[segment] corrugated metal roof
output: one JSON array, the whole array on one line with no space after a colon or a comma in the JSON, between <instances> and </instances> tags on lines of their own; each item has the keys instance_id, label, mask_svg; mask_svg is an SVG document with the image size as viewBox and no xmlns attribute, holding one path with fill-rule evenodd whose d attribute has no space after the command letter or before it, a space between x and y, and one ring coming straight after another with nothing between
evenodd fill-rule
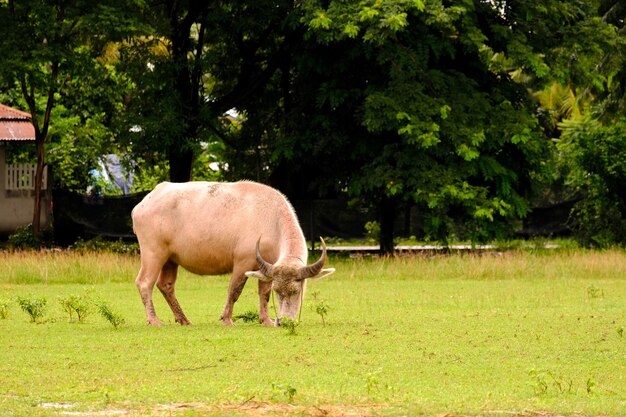
<instances>
[{"instance_id":1,"label":"corrugated metal roof","mask_svg":"<svg viewBox=\"0 0 626 417\"><path fill-rule=\"evenodd\" d=\"M0 120L0 141L35 141L35 131L34 127L30 121L12 121Z\"/></svg>"},{"instance_id":2,"label":"corrugated metal roof","mask_svg":"<svg viewBox=\"0 0 626 417\"><path fill-rule=\"evenodd\" d=\"M31 141L35 140L35 129L31 122L31 117L28 113L0 104L0 141Z\"/></svg>"}]
</instances>

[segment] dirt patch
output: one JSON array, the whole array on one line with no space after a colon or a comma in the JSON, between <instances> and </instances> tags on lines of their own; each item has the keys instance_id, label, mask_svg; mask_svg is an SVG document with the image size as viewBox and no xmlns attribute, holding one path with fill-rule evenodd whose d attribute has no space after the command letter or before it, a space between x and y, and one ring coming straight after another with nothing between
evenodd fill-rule
<instances>
[{"instance_id":1,"label":"dirt patch","mask_svg":"<svg viewBox=\"0 0 626 417\"><path fill-rule=\"evenodd\" d=\"M178 403L145 407L131 407L125 408L121 406L97 411L83 411L71 410L76 405L65 403L48 403L40 404L41 408L57 409L59 415L82 417L136 416L165 417L190 414L190 412L201 416L227 416L256 417L294 416L301 417L369 417L380 415L383 407L379 405L333 405L305 406L265 402L248 401L242 404L216 404L194 403Z\"/></svg>"},{"instance_id":2,"label":"dirt patch","mask_svg":"<svg viewBox=\"0 0 626 417\"><path fill-rule=\"evenodd\" d=\"M248 416L288 416L293 415L311 417L368 417L378 414L374 411L380 408L379 406L361 405L350 406L336 405L304 406L298 406L287 404L280 404L256 402L251 402L241 405L222 405L220 411L226 412L237 413Z\"/></svg>"},{"instance_id":3,"label":"dirt patch","mask_svg":"<svg viewBox=\"0 0 626 417\"><path fill-rule=\"evenodd\" d=\"M119 404L114 408L95 411L83 411L71 410L77 405L68 403L41 403L39 407L58 410L58 415L63 416L90 417L108 417L119 416L142 417L173 417L187 415L210 417L349 417L372 417L389 415L398 417L409 416L397 408L383 404L335 405L304 406L280 403L253 401L236 404L177 403L159 405L148 407L125 407ZM481 413L482 416L527 417L561 417L563 416L537 411L529 411L487 410ZM456 414L443 413L430 416L432 417L470 417Z\"/></svg>"}]
</instances>

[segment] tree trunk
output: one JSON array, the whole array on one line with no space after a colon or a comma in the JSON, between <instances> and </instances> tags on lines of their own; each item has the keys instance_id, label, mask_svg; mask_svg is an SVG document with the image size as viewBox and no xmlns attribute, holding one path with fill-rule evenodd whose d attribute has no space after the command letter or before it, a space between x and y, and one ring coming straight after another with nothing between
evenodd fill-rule
<instances>
[{"instance_id":1,"label":"tree trunk","mask_svg":"<svg viewBox=\"0 0 626 417\"><path fill-rule=\"evenodd\" d=\"M380 230L380 253L385 255L393 253L395 248L394 243L394 225L396 217L396 208L397 204L396 199L392 197L384 196L381 200L379 208Z\"/></svg>"},{"instance_id":2,"label":"tree trunk","mask_svg":"<svg viewBox=\"0 0 626 417\"><path fill-rule=\"evenodd\" d=\"M32 226L34 236L40 236L41 230L41 205L42 207L41 197L43 185L43 173L45 160L44 149L44 137L36 137L36 149L37 159L35 176L34 199L34 204Z\"/></svg>"},{"instance_id":3,"label":"tree trunk","mask_svg":"<svg viewBox=\"0 0 626 417\"><path fill-rule=\"evenodd\" d=\"M194 155L192 150L179 142L170 145L169 153L170 175L170 182L186 182L191 180L193 159Z\"/></svg>"},{"instance_id":4,"label":"tree trunk","mask_svg":"<svg viewBox=\"0 0 626 417\"><path fill-rule=\"evenodd\" d=\"M191 2L186 12L181 2L167 1L170 17L170 25L175 86L174 94L178 95L179 107L179 121L183 126L183 139L177 137L169 147L168 156L170 167L170 182L186 182L191 180L194 155L193 148L189 143L198 137L199 126L200 86L202 71L201 61L204 42L204 18L199 19L202 21L199 28L197 49L193 50L191 43L191 29L193 25L206 11L208 6L201 2Z\"/></svg>"},{"instance_id":5,"label":"tree trunk","mask_svg":"<svg viewBox=\"0 0 626 417\"><path fill-rule=\"evenodd\" d=\"M42 118L40 119L37 114L37 107L35 97L35 89L31 82L30 86L26 74L23 74L20 81L23 96L28 105L31 115L31 121L35 130L35 136L37 160L34 189L35 194L34 201L32 228L35 237L39 237L41 233L41 224L40 220L41 212L41 194L43 182L43 172L45 161L45 142L47 137L52 111L54 104L54 95L56 91L55 85L57 78L60 64L56 61L51 64L50 81L50 85L47 92L47 98L46 107Z\"/></svg>"}]
</instances>

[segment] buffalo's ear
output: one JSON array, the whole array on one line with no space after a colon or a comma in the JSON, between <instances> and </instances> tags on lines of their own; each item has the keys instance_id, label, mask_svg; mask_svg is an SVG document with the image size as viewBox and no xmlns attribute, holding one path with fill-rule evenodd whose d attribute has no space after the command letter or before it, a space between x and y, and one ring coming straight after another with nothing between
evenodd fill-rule
<instances>
[{"instance_id":1,"label":"buffalo's ear","mask_svg":"<svg viewBox=\"0 0 626 417\"><path fill-rule=\"evenodd\" d=\"M265 275L259 271L246 271L244 275L249 278L256 278L262 281L268 282L272 281L272 278Z\"/></svg>"},{"instance_id":2,"label":"buffalo's ear","mask_svg":"<svg viewBox=\"0 0 626 417\"><path fill-rule=\"evenodd\" d=\"M324 268L316 275L312 277L309 278L311 279L320 279L332 274L336 271L335 268Z\"/></svg>"}]
</instances>

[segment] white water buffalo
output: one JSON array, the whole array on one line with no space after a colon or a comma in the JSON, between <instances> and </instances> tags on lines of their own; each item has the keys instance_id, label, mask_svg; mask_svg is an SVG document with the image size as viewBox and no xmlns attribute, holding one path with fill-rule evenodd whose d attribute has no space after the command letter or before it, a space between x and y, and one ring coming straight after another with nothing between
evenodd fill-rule
<instances>
[{"instance_id":1,"label":"white water buffalo","mask_svg":"<svg viewBox=\"0 0 626 417\"><path fill-rule=\"evenodd\" d=\"M221 318L224 325L232 325L233 307L241 293L248 277L259 278L259 319L265 325L274 325L268 314L268 301L272 288L276 293L279 307L278 316L295 318L299 311L307 278L320 278L335 272L334 268L322 269L327 256L324 241L321 258L313 264L307 265L308 252L305 239L292 206L282 194L269 186L247 181L232 183L199 182L179 183L161 183L134 208L132 213L133 227L139 242L141 254L141 268L135 280L146 311L148 325L162 324L156 315L152 300L152 293L155 283L167 301L178 323L190 325L175 296L175 285L178 266L200 275L214 275L232 272L227 299Z\"/></svg>"}]
</instances>

